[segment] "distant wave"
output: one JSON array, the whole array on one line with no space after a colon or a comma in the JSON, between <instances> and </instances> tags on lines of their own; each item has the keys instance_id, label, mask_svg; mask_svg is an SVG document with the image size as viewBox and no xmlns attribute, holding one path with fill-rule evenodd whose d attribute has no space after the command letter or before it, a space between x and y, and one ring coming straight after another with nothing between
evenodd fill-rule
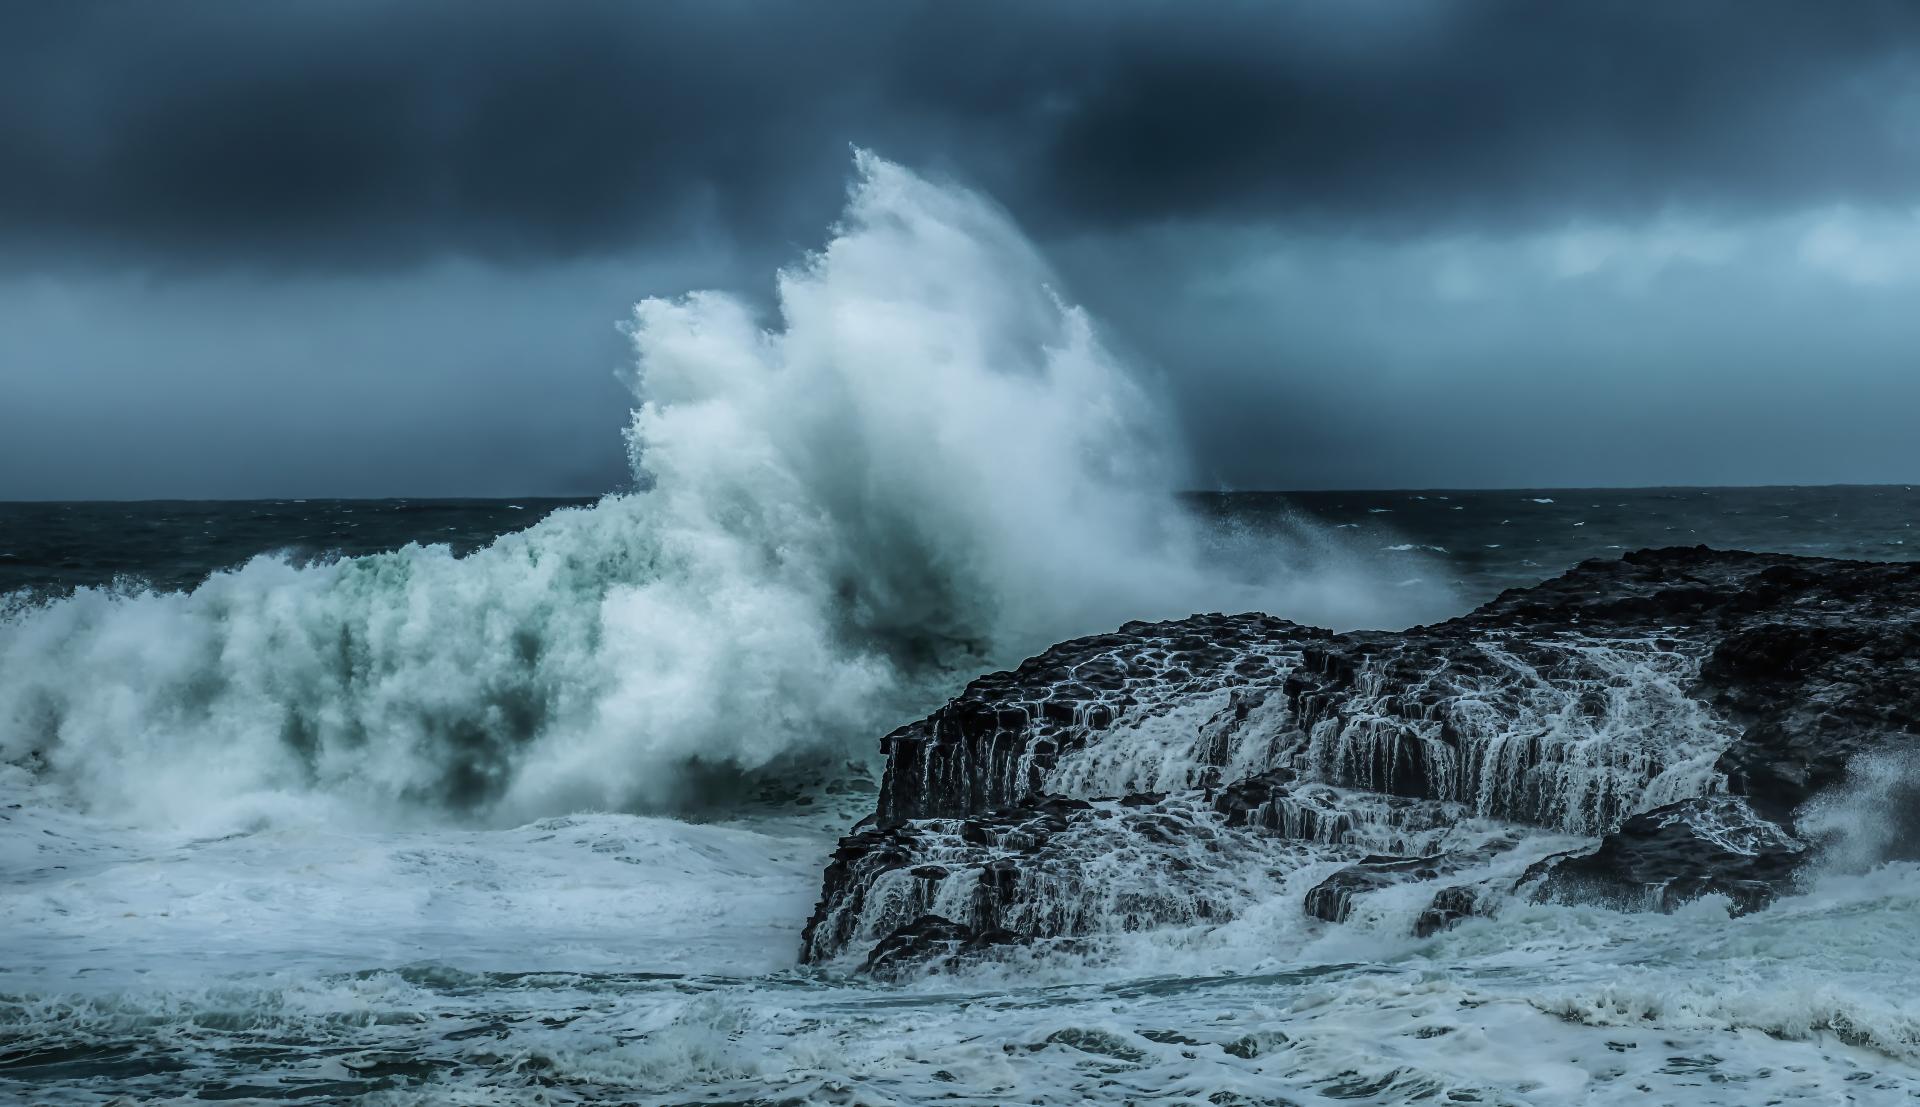
<instances>
[{"instance_id":1,"label":"distant wave","mask_svg":"<svg viewBox=\"0 0 1920 1107\"><path fill-rule=\"evenodd\" d=\"M554 515L463 559L435 545L305 567L262 556L185 594L93 590L10 613L0 625L0 756L95 808L146 822L215 826L302 810L514 820L581 809L676 810L724 797L746 773L783 774L866 754L876 734L950 695L965 676L1067 637L1137 618L1255 607L1335 625L1402 623L1405 599L1316 553L1202 532L1170 495L1185 479L1169 419L1100 341L1086 314L1062 301L1049 268L1004 214L985 200L862 152L845 214L825 248L778 275L778 324L765 328L742 299L710 291L638 304L631 327L639 404L626 435L639 491Z\"/></svg>"}]
</instances>

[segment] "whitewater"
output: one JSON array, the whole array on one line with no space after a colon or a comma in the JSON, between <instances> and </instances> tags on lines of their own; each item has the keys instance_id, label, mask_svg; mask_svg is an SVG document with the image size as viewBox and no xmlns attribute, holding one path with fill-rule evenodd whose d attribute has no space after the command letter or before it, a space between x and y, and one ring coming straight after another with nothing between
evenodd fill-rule
<instances>
[{"instance_id":1,"label":"whitewater","mask_svg":"<svg viewBox=\"0 0 1920 1107\"><path fill-rule=\"evenodd\" d=\"M1144 930L1097 925L1086 942L883 983L840 965L800 967L801 935L837 837L873 808L879 736L936 708L971 678L1078 635L1199 611L1263 610L1330 628L1409 626L1466 609L1415 543L1390 578L1304 518L1230 526L1174 499L1195 480L1155 383L1117 357L1012 219L981 196L860 153L845 212L824 246L778 274L770 304L714 291L638 304L631 321L636 405L626 437L637 490L553 514L463 557L434 544L330 561L262 555L181 592L123 583L9 599L0 620L0 1098L24 1102L733 1103L1904 1103L1920 1098L1920 1003L1910 988L1920 936L1920 867L1871 848L1887 772L1870 767L1822 812L1837 845L1805 888L1765 911L1732 919L1718 896L1663 915L1519 901L1425 939L1407 934L1417 903L1387 891L1338 927L1304 916L1300 900L1340 863L1225 873L1246 896L1234 919ZM1502 865L1567 847L1575 839L1545 828ZM1060 768L1063 782L1137 770L1080 761ZM1153 884L1158 876L1113 864L1102 879Z\"/></svg>"}]
</instances>

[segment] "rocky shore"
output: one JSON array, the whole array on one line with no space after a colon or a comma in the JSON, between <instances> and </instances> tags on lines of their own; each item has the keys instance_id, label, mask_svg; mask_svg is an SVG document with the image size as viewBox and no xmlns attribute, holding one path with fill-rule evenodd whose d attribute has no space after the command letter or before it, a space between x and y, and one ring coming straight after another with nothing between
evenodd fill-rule
<instances>
[{"instance_id":1,"label":"rocky shore","mask_svg":"<svg viewBox=\"0 0 1920 1107\"><path fill-rule=\"evenodd\" d=\"M875 812L840 843L804 937L804 959L881 971L1103 933L1222 922L1314 874L1300 910L1334 925L1390 892L1411 933L1427 935L1516 896L1593 901L1625 909L1667 910L1704 895L1722 895L1734 913L1765 908L1821 844L1799 816L1814 798L1842 786L1854 757L1920 740L1920 567L1694 549L1654 549L1587 563L1448 622L1401 632L1333 633L1262 615L1201 615L1065 642L1009 671L981 677L935 713L882 739L888 765Z\"/></svg>"}]
</instances>

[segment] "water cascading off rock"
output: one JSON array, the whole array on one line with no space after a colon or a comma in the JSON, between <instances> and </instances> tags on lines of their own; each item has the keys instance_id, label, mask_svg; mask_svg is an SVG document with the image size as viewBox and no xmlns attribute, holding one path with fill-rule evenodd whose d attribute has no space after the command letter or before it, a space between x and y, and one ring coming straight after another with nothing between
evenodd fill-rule
<instances>
[{"instance_id":1,"label":"water cascading off rock","mask_svg":"<svg viewBox=\"0 0 1920 1107\"><path fill-rule=\"evenodd\" d=\"M1262 615L1201 615L1062 643L1011 671L982 677L939 711L884 738L887 769L875 815L840 844L803 941L808 962L855 962L884 943L887 965L992 955L1006 944L1225 922L1295 885L1297 874L1327 872L1303 897L1302 910L1335 923L1387 889L1419 884L1411 930L1426 934L1520 895L1666 910L1704 894L1724 894L1736 912L1764 908L1814 851L1794 812L1841 781L1854 756L1920 742L1920 567L1712 551L1703 547L1651 550L1585 563L1552 581L1507 593L1465 617L1404 632L1335 634Z\"/></svg>"}]
</instances>

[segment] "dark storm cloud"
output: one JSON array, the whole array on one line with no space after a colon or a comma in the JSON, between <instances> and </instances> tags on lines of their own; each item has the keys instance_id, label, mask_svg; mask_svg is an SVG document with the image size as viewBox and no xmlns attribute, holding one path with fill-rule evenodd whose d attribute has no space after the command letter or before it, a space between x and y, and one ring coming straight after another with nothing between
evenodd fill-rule
<instances>
[{"instance_id":1,"label":"dark storm cloud","mask_svg":"<svg viewBox=\"0 0 1920 1107\"><path fill-rule=\"evenodd\" d=\"M1920 2L1757 0L1319 0L1293 3L999 2L666 3L317 0L0 3L0 497L423 495L593 492L621 484L629 396L614 375L631 358L614 326L635 299L715 286L765 296L769 269L820 243L850 177L850 144L984 188L1032 232L1117 347L1163 373L1204 482L1244 487L1591 484L1914 479L1920 244Z\"/></svg>"},{"instance_id":2,"label":"dark storm cloud","mask_svg":"<svg viewBox=\"0 0 1920 1107\"><path fill-rule=\"evenodd\" d=\"M42 5L0 47L0 217L11 236L71 249L77 241L106 252L153 252L172 262L204 255L360 265L412 260L444 250L504 257L578 254L700 220L752 234L773 218L796 173L803 180L844 162L844 149L804 150L796 139L828 130L832 97L778 95L783 85L811 89L823 85L832 40L793 20L769 41L741 13L651 20L640 6L582 5L558 19L546 5L328 3L99 5L77 14ZM777 75L760 58L777 40L793 51Z\"/></svg>"},{"instance_id":3,"label":"dark storm cloud","mask_svg":"<svg viewBox=\"0 0 1920 1107\"><path fill-rule=\"evenodd\" d=\"M1100 85L1067 115L1052 140L1051 191L1110 221L1225 212L1251 217L1319 215L1425 226L1444 219L1498 225L1541 217L1638 215L1671 204L1747 209L1837 200L1910 200L1920 192L1920 81L1915 80L1920 7L1912 4L1591 3L1359 4L1338 23L1270 16L1230 34L1194 22L1127 45L1107 57Z\"/></svg>"},{"instance_id":4,"label":"dark storm cloud","mask_svg":"<svg viewBox=\"0 0 1920 1107\"><path fill-rule=\"evenodd\" d=\"M1169 219L1312 219L1416 230L1449 223L1501 224L1576 214L1630 215L1678 203L1739 212L1822 202L1911 200L1920 184L1919 6L1909 4L1412 2L1253 4L636 4L310 3L8 4L0 44L0 241L14 256L367 268L460 254L507 260L609 254L665 242L780 252L814 237L844 183L849 142L983 184L1041 232L1109 231Z\"/></svg>"}]
</instances>

